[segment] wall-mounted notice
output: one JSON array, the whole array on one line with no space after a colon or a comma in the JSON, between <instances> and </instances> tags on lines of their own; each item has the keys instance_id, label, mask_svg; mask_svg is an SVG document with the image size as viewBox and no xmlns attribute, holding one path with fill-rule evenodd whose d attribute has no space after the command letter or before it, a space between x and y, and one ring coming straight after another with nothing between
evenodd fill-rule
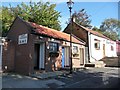
<instances>
[{"instance_id":1,"label":"wall-mounted notice","mask_svg":"<svg viewBox=\"0 0 120 90\"><path fill-rule=\"evenodd\" d=\"M28 36L28 34L21 34L23 35L19 35L18 40L18 44L27 44Z\"/></svg>"}]
</instances>

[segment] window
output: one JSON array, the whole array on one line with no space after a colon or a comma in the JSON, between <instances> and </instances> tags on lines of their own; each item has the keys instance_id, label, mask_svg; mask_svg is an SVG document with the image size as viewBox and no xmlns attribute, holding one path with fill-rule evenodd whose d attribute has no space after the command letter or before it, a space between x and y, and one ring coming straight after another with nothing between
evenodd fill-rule
<instances>
[{"instance_id":1,"label":"window","mask_svg":"<svg viewBox=\"0 0 120 90\"><path fill-rule=\"evenodd\" d=\"M96 50L99 50L100 48L100 40L95 39L94 42L95 40L94 46Z\"/></svg>"},{"instance_id":2,"label":"window","mask_svg":"<svg viewBox=\"0 0 120 90\"><path fill-rule=\"evenodd\" d=\"M115 50L114 49L112 45L111 47L111 51Z\"/></svg>"},{"instance_id":3,"label":"window","mask_svg":"<svg viewBox=\"0 0 120 90\"><path fill-rule=\"evenodd\" d=\"M78 47L77 46L73 46L73 52L74 54L78 53Z\"/></svg>"},{"instance_id":4,"label":"window","mask_svg":"<svg viewBox=\"0 0 120 90\"><path fill-rule=\"evenodd\" d=\"M49 45L49 52L58 52L59 48L59 44L54 42L50 42Z\"/></svg>"}]
</instances>

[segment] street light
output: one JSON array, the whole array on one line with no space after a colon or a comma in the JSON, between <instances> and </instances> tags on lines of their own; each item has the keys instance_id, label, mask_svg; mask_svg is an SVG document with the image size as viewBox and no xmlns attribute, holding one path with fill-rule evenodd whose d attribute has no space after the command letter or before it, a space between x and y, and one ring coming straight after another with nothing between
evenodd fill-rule
<instances>
[{"instance_id":1,"label":"street light","mask_svg":"<svg viewBox=\"0 0 120 90\"><path fill-rule=\"evenodd\" d=\"M74 2L71 1L73 0L69 0L67 3L70 13L70 21L71 25L70 32L70 74L72 74L72 30L73 26L72 25L72 17L71 12L72 14L72 9Z\"/></svg>"}]
</instances>

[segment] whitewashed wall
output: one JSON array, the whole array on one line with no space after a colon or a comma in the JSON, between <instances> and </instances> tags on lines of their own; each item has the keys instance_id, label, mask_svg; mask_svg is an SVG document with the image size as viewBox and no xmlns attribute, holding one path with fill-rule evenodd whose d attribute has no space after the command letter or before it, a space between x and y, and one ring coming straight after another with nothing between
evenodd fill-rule
<instances>
[{"instance_id":1,"label":"whitewashed wall","mask_svg":"<svg viewBox=\"0 0 120 90\"><path fill-rule=\"evenodd\" d=\"M78 47L78 51L79 55L78 57L72 57L73 67L74 68L80 68L81 60L80 55L83 55L82 59L83 57L83 62L85 65L85 46L83 45L81 45L73 43L72 46L72 53L73 51L73 46L77 46ZM84 49L83 50L83 53L80 53L80 48Z\"/></svg>"},{"instance_id":2,"label":"whitewashed wall","mask_svg":"<svg viewBox=\"0 0 120 90\"><path fill-rule=\"evenodd\" d=\"M116 43L113 41L111 41L101 37L88 33L89 39L89 48L90 58L90 62L94 62L94 61L102 59L104 57L103 52L103 44L105 44L105 56L110 57L116 57L117 56L116 53ZM94 46L95 42L94 39L100 40L100 49L98 50L95 49L95 44ZM114 50L112 52L111 48L111 44L112 45Z\"/></svg>"},{"instance_id":3,"label":"whitewashed wall","mask_svg":"<svg viewBox=\"0 0 120 90\"><path fill-rule=\"evenodd\" d=\"M115 41L107 40L106 41L106 56L109 57L117 57L116 50L116 42ZM111 50L111 46L113 46L113 51Z\"/></svg>"},{"instance_id":4,"label":"whitewashed wall","mask_svg":"<svg viewBox=\"0 0 120 90\"><path fill-rule=\"evenodd\" d=\"M78 44L74 43L72 43L72 53L73 51L73 46L77 46L78 47L78 51L79 55L78 57L72 57L73 68L79 68L81 63L79 62L81 62L80 59L80 54L83 54L84 55L83 58L84 59L83 63L85 64L85 46L83 45ZM70 42L65 42L64 40L63 45L64 46L70 46ZM80 48L82 48L84 53L80 53ZM69 53L70 53L70 52L69 51Z\"/></svg>"}]
</instances>

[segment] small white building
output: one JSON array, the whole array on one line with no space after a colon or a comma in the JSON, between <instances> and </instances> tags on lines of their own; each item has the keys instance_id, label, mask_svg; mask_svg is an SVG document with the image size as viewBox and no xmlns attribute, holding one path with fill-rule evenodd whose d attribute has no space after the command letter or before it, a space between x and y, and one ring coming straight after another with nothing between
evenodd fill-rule
<instances>
[{"instance_id":1,"label":"small white building","mask_svg":"<svg viewBox=\"0 0 120 90\"><path fill-rule=\"evenodd\" d=\"M105 57L117 57L116 50L116 43L117 42L113 41L107 37L102 34L92 30L84 27L74 22L73 22L72 26L73 25L72 35L73 34L80 39L82 39L85 43L86 41L85 50L85 59L86 63L93 62L97 61ZM67 24L69 25L65 28L64 32L69 33L70 33L71 24Z\"/></svg>"},{"instance_id":2,"label":"small white building","mask_svg":"<svg viewBox=\"0 0 120 90\"><path fill-rule=\"evenodd\" d=\"M104 36L102 37L103 36L98 36L98 34L96 34L96 35L90 32L88 32L89 42L89 48L90 62L95 62L93 61L99 60L105 57L117 57L116 52L116 42L111 40L108 38Z\"/></svg>"}]
</instances>

